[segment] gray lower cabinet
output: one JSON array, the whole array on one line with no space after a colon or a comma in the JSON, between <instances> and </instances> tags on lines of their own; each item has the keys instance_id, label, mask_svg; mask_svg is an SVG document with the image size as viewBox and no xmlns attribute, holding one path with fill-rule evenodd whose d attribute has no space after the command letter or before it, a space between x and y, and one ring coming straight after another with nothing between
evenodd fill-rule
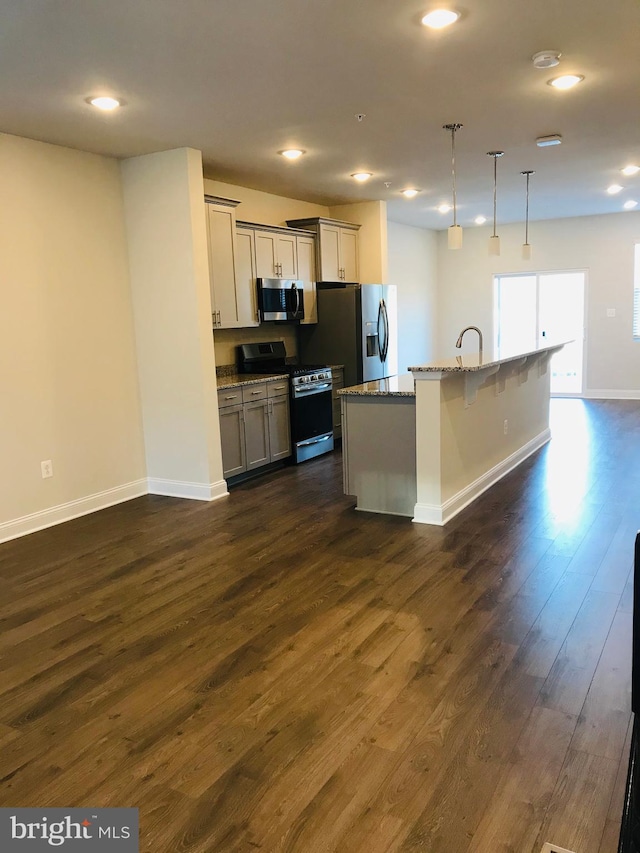
<instances>
[{"instance_id":1,"label":"gray lower cabinet","mask_svg":"<svg viewBox=\"0 0 640 853\"><path fill-rule=\"evenodd\" d=\"M248 384L231 389L218 390L218 398L223 466L223 476L227 478L259 468L270 463L286 458L291 455L291 446L289 420L289 403L288 380L279 380L266 383Z\"/></svg>"},{"instance_id":2,"label":"gray lower cabinet","mask_svg":"<svg viewBox=\"0 0 640 853\"><path fill-rule=\"evenodd\" d=\"M241 403L237 405L230 405L219 409L220 428L223 466L223 476L227 478L246 471L246 457L244 437L243 414L243 407Z\"/></svg>"},{"instance_id":3,"label":"gray lower cabinet","mask_svg":"<svg viewBox=\"0 0 640 853\"><path fill-rule=\"evenodd\" d=\"M290 423L289 414L289 399L288 392L286 396L274 396L269 399L269 443L270 461L277 461L286 458L291 455Z\"/></svg>"}]
</instances>

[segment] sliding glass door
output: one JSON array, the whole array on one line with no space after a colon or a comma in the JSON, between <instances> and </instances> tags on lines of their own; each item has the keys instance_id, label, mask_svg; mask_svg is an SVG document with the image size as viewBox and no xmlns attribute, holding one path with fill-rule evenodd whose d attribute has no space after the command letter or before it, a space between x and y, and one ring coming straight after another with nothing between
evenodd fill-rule
<instances>
[{"instance_id":1,"label":"sliding glass door","mask_svg":"<svg viewBox=\"0 0 640 853\"><path fill-rule=\"evenodd\" d=\"M581 271L495 276L495 344L502 350L533 349L544 344L545 340L572 340L573 342L554 355L551 362L551 393L561 395L581 395L583 390L583 366L585 273Z\"/></svg>"}]
</instances>

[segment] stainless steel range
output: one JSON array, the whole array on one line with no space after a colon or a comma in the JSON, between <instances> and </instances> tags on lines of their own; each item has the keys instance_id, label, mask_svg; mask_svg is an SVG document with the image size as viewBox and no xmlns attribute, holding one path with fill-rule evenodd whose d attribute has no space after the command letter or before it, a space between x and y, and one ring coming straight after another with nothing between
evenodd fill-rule
<instances>
[{"instance_id":1,"label":"stainless steel range","mask_svg":"<svg viewBox=\"0 0 640 853\"><path fill-rule=\"evenodd\" d=\"M332 376L330 367L322 365L287 364L284 341L240 345L239 350L239 368L244 373L264 374L269 373L285 374L289 376L290 398L290 420L294 462L299 463L331 451L334 447L332 407Z\"/></svg>"}]
</instances>

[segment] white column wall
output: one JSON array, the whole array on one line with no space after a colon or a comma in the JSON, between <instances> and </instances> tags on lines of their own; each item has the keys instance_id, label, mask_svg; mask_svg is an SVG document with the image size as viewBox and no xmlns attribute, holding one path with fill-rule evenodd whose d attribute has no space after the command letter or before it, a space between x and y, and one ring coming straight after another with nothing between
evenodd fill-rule
<instances>
[{"instance_id":1,"label":"white column wall","mask_svg":"<svg viewBox=\"0 0 640 853\"><path fill-rule=\"evenodd\" d=\"M227 493L222 469L209 284L201 153L192 149L180 149L129 159L122 166L136 337L149 492L210 500Z\"/></svg>"}]
</instances>

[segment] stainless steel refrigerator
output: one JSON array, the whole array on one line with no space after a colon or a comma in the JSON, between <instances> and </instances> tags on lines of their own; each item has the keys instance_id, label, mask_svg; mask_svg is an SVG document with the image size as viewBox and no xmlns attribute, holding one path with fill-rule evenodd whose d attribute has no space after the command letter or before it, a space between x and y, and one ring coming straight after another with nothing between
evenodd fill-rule
<instances>
[{"instance_id":1,"label":"stainless steel refrigerator","mask_svg":"<svg viewBox=\"0 0 640 853\"><path fill-rule=\"evenodd\" d=\"M397 374L397 298L395 286L378 284L332 283L317 283L317 302L318 324L299 327L299 354L301 362L334 365L343 364L345 371L345 385L349 386Z\"/></svg>"}]
</instances>

